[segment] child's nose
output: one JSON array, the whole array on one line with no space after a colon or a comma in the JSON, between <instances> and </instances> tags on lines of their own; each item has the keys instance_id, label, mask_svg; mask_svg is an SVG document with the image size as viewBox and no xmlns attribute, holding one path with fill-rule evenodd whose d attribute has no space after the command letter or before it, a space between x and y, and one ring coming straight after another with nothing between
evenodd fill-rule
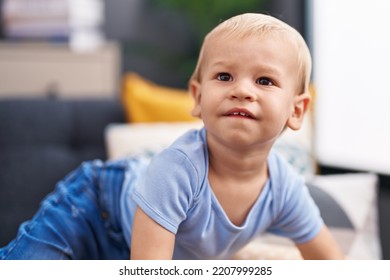
<instances>
[{"instance_id":1,"label":"child's nose","mask_svg":"<svg viewBox=\"0 0 390 280\"><path fill-rule=\"evenodd\" d=\"M256 99L256 95L254 92L254 91L248 83L244 82L237 82L234 88L233 87L230 93L230 98L233 99L237 99L241 101L247 100L248 101L255 101Z\"/></svg>"}]
</instances>

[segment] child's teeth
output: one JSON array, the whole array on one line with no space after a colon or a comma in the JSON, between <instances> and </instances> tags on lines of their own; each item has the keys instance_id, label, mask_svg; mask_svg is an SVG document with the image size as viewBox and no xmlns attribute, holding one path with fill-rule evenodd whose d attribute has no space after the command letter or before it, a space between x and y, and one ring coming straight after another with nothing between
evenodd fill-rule
<instances>
[{"instance_id":1,"label":"child's teeth","mask_svg":"<svg viewBox=\"0 0 390 280\"><path fill-rule=\"evenodd\" d=\"M236 116L240 116L238 115L246 117L248 116L246 113L242 112L233 112L232 115Z\"/></svg>"}]
</instances>

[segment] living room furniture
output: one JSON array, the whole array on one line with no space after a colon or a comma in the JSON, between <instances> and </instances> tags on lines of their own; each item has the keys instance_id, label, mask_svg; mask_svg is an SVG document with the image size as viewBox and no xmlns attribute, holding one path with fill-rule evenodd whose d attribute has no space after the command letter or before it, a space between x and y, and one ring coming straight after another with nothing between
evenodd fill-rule
<instances>
[{"instance_id":1,"label":"living room furniture","mask_svg":"<svg viewBox=\"0 0 390 280\"><path fill-rule=\"evenodd\" d=\"M57 181L61 179L69 172L78 166L82 161L96 159L106 159L106 153L104 135L104 130L109 123L120 123L125 121L124 113L120 102L113 98L107 99L61 100L43 98L23 99L0 99L0 222L1 226L0 235L0 248L8 242L15 236L20 223L32 217L44 196L53 190Z\"/></svg>"},{"instance_id":2,"label":"living room furniture","mask_svg":"<svg viewBox=\"0 0 390 280\"><path fill-rule=\"evenodd\" d=\"M120 80L120 53L119 44L112 42L108 42L102 46L96 49L83 52L78 52L71 49L68 43L52 43L14 42L4 41L0 43L0 98L9 97L40 97L53 96L70 99L79 98L108 98L116 97L118 83Z\"/></svg>"}]
</instances>

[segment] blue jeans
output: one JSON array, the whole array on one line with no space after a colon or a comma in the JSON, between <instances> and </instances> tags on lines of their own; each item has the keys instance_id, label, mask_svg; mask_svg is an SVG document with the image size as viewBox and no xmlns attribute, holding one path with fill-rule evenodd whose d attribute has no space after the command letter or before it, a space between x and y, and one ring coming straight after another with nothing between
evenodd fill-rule
<instances>
[{"instance_id":1,"label":"blue jeans","mask_svg":"<svg viewBox=\"0 0 390 280\"><path fill-rule=\"evenodd\" d=\"M6 246L0 249L0 259L129 259L130 251L122 233L120 210L120 196L123 180L128 166L127 161L107 162L97 160L84 163L57 184L55 190L44 199L39 209L32 219L22 224L15 239Z\"/></svg>"}]
</instances>

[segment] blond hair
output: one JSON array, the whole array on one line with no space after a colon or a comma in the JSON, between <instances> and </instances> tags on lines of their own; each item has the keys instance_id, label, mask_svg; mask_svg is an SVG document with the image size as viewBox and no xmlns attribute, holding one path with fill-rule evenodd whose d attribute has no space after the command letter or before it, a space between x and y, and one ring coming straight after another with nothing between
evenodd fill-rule
<instances>
[{"instance_id":1,"label":"blond hair","mask_svg":"<svg viewBox=\"0 0 390 280\"><path fill-rule=\"evenodd\" d=\"M308 47L305 41L299 32L289 25L280 20L268 15L257 13L247 13L245 14L238 15L224 21L218 25L205 36L199 55L197 64L190 80L201 82L201 69L208 44L213 38L238 39L252 36L256 36L260 37L268 34L279 37L294 45L297 51L298 77L301 81L299 90L299 93L309 92L309 87L312 63L310 52Z\"/></svg>"}]
</instances>

